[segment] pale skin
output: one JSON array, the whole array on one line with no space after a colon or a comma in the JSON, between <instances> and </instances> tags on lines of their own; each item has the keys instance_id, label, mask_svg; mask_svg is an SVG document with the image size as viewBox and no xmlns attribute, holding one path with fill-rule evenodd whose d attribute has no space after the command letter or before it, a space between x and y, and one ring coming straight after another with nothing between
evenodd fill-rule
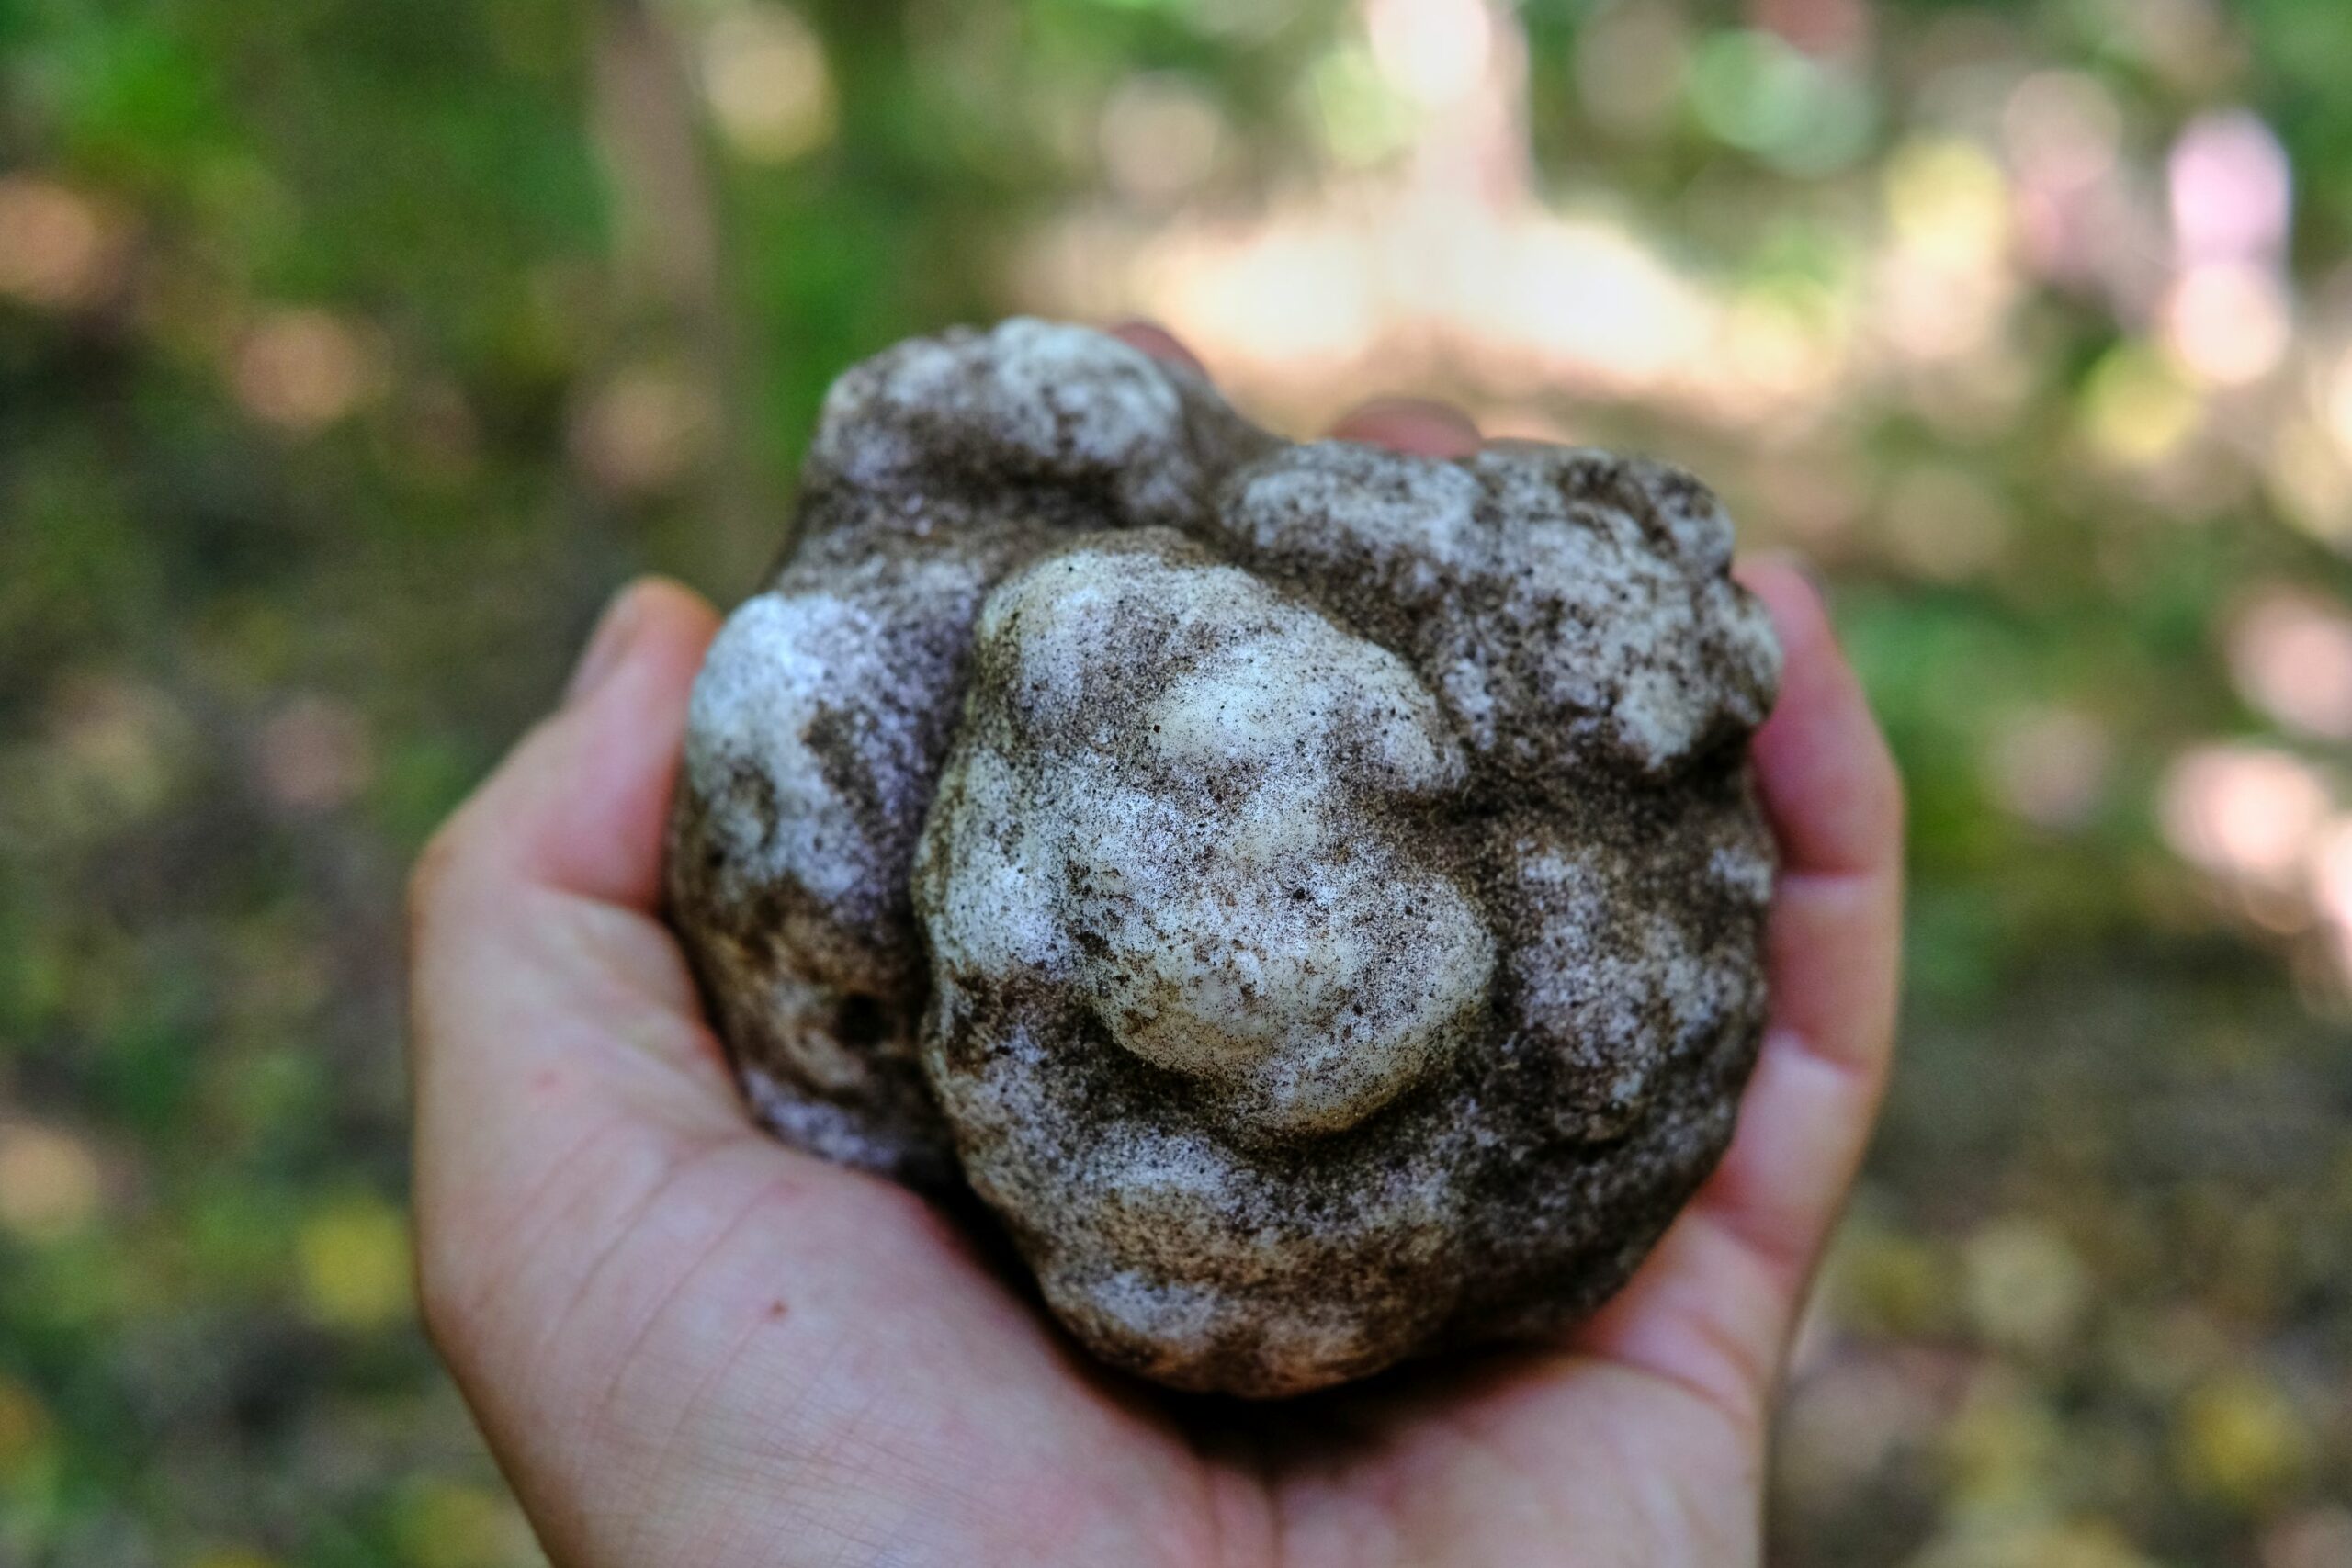
<instances>
[{"instance_id":1,"label":"pale skin","mask_svg":"<svg viewBox=\"0 0 2352 1568\"><path fill-rule=\"evenodd\" d=\"M639 582L607 610L564 700L433 840L412 888L417 1251L425 1321L553 1561L562 1568L778 1568L778 1564L1484 1566L1747 1564L1760 1561L1769 1417L1818 1257L1860 1160L1889 1069L1900 913L1901 796L1893 766L1809 581L1788 563L1756 561L1740 574L1770 607L1788 656L1781 698L1753 752L1783 860L1769 931L1772 1014L1729 1154L1621 1296L1562 1343L1432 1364L1289 1405L1227 1407L1171 1399L1092 1366L938 1213L903 1189L788 1151L748 1122L677 945L657 914L662 840L692 680L718 621L709 604L673 583ZM1336 434L1435 456L1474 450L1478 433L1457 412L1386 402L1359 411ZM1132 343L1173 359L1184 350L1155 328L1125 329Z\"/></svg>"}]
</instances>

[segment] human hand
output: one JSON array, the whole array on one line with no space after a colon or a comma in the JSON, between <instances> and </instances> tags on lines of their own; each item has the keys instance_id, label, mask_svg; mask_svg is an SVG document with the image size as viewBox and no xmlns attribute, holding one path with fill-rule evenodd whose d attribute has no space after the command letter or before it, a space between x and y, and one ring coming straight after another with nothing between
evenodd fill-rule
<instances>
[{"instance_id":1,"label":"human hand","mask_svg":"<svg viewBox=\"0 0 2352 1568\"><path fill-rule=\"evenodd\" d=\"M1166 1398L1089 1363L936 1212L905 1189L790 1151L751 1124L658 907L662 836L691 683L718 617L674 584L639 583L609 609L564 700L435 838L413 885L412 1017L419 1268L426 1323L553 1560L564 1568L834 1564L1729 1564L1759 1559L1766 1431L1775 1387L1818 1254L1860 1162L1889 1064L1899 930L1900 790L1813 588L1788 565L1752 564L1741 575L1770 608L1788 657L1780 704L1753 745L1760 789L1784 855L1769 933L1772 1013L1730 1152L1624 1292L1561 1346L1435 1363L1279 1406ZM1363 411L1338 434L1442 457L1475 448L1478 434L1457 413L1394 402ZM1133 329L1138 347L1182 356L1166 334Z\"/></svg>"}]
</instances>

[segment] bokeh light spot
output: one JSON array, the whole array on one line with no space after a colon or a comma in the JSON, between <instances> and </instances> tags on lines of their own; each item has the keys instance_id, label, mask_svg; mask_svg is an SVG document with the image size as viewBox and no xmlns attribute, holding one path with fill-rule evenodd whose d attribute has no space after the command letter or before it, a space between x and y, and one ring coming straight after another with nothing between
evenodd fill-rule
<instances>
[{"instance_id":1,"label":"bokeh light spot","mask_svg":"<svg viewBox=\"0 0 2352 1568\"><path fill-rule=\"evenodd\" d=\"M303 1303L311 1314L329 1326L360 1332L380 1329L405 1320L411 1307L412 1281L407 1226L400 1211L375 1197L354 1196L330 1201L304 1219L298 1238L299 1278Z\"/></svg>"},{"instance_id":2,"label":"bokeh light spot","mask_svg":"<svg viewBox=\"0 0 2352 1568\"><path fill-rule=\"evenodd\" d=\"M0 293L31 304L57 310L94 304L111 286L113 268L107 221L93 200L61 185L28 174L0 176Z\"/></svg>"},{"instance_id":3,"label":"bokeh light spot","mask_svg":"<svg viewBox=\"0 0 2352 1568\"><path fill-rule=\"evenodd\" d=\"M369 344L347 322L325 310L305 309L282 311L264 319L247 333L234 354L232 385L240 402L254 416L297 434L312 434L340 421L378 389L380 368Z\"/></svg>"},{"instance_id":4,"label":"bokeh light spot","mask_svg":"<svg viewBox=\"0 0 2352 1568\"><path fill-rule=\"evenodd\" d=\"M96 1214L102 1197L102 1174L96 1158L83 1141L63 1130L20 1122L0 1124L0 1225L30 1241L54 1240L81 1229Z\"/></svg>"},{"instance_id":5,"label":"bokeh light spot","mask_svg":"<svg viewBox=\"0 0 2352 1568\"><path fill-rule=\"evenodd\" d=\"M821 40L797 11L766 0L754 0L718 12L703 33L699 58L704 91L718 130L733 151L752 161L772 164L788 163L823 145L833 135L837 113L835 89Z\"/></svg>"},{"instance_id":6,"label":"bokeh light spot","mask_svg":"<svg viewBox=\"0 0 2352 1568\"><path fill-rule=\"evenodd\" d=\"M2165 346L2176 361L2193 377L2218 387L2236 387L2263 378L2284 362L2292 336L2292 303L2283 278L2269 269L2244 264L2214 263L2193 266L2177 277L2161 307Z\"/></svg>"},{"instance_id":7,"label":"bokeh light spot","mask_svg":"<svg viewBox=\"0 0 2352 1568\"><path fill-rule=\"evenodd\" d=\"M1859 78L1842 66L1807 54L1773 31L1737 29L1707 37L1691 57L1688 88L1699 122L1721 140L1792 173L1823 174L1849 164L1867 148L1876 122L1875 104Z\"/></svg>"},{"instance_id":8,"label":"bokeh light spot","mask_svg":"<svg viewBox=\"0 0 2352 1568\"><path fill-rule=\"evenodd\" d=\"M2188 124L2175 142L2166 166L2175 239L2186 265L2259 261L2274 257L2284 249L2292 213L2292 175L2287 154L2267 125L2251 113L2232 111L2203 116Z\"/></svg>"},{"instance_id":9,"label":"bokeh light spot","mask_svg":"<svg viewBox=\"0 0 2352 1568\"><path fill-rule=\"evenodd\" d=\"M1193 194L1210 175L1225 139L1224 120L1214 101L1196 84L1179 74L1155 72L1128 78L1106 99L1097 138L1104 170L1114 190L1129 202L1147 207L1163 206Z\"/></svg>"},{"instance_id":10,"label":"bokeh light spot","mask_svg":"<svg viewBox=\"0 0 2352 1568\"><path fill-rule=\"evenodd\" d=\"M2329 791L2313 769L2297 756L2269 748L2223 745L2197 748L2176 761L2163 783L2158 819L2167 842L2184 859L2218 875L2282 889L2296 882L2304 858L2330 810Z\"/></svg>"},{"instance_id":11,"label":"bokeh light spot","mask_svg":"<svg viewBox=\"0 0 2352 1568\"><path fill-rule=\"evenodd\" d=\"M664 365L642 365L620 371L585 401L572 422L571 448L576 458L596 482L616 492L645 494L668 490L707 456L715 438L718 412L709 394L681 368Z\"/></svg>"},{"instance_id":12,"label":"bokeh light spot","mask_svg":"<svg viewBox=\"0 0 2352 1568\"><path fill-rule=\"evenodd\" d=\"M2352 741L2352 617L2333 602L2300 589L2277 588L2262 592L2236 616L2227 634L2226 646L2232 675L2246 701L2288 728L2320 739Z\"/></svg>"},{"instance_id":13,"label":"bokeh light spot","mask_svg":"<svg viewBox=\"0 0 2352 1568\"><path fill-rule=\"evenodd\" d=\"M2108 460L2128 466L2152 465L2169 456L2198 429L2203 408L2195 392L2165 361L2142 344L2128 344L2112 350L2096 365L2084 390L2083 412L2086 432L2094 448Z\"/></svg>"},{"instance_id":14,"label":"bokeh light spot","mask_svg":"<svg viewBox=\"0 0 2352 1568\"><path fill-rule=\"evenodd\" d=\"M1493 19L1484 0L1366 0L1364 17L1372 55L1382 75L1396 88L1425 107L1433 108L1458 102L1477 89L1485 76L1495 44Z\"/></svg>"},{"instance_id":15,"label":"bokeh light spot","mask_svg":"<svg viewBox=\"0 0 2352 1568\"><path fill-rule=\"evenodd\" d=\"M2195 1491L2217 1495L2242 1506L2257 1506L2298 1483L2312 1459L2312 1438L2302 1416L2290 1398L2273 1383L2250 1372L2237 1371L2218 1378L2193 1391L2179 1412L2175 1429L2176 1466L2182 1483Z\"/></svg>"},{"instance_id":16,"label":"bokeh light spot","mask_svg":"<svg viewBox=\"0 0 2352 1568\"><path fill-rule=\"evenodd\" d=\"M364 721L345 705L320 694L306 694L291 699L266 720L260 733L258 761L262 783L268 795L281 805L301 810L327 809L349 803L367 788L375 773L373 750Z\"/></svg>"},{"instance_id":17,"label":"bokeh light spot","mask_svg":"<svg viewBox=\"0 0 2352 1568\"><path fill-rule=\"evenodd\" d=\"M2027 1217L1992 1221L1970 1237L1963 1251L1969 1314L1984 1335L1996 1344L2039 1352L2052 1351L2075 1329L2090 1300L2092 1279L2077 1253L2058 1232Z\"/></svg>"},{"instance_id":18,"label":"bokeh light spot","mask_svg":"<svg viewBox=\"0 0 2352 1568\"><path fill-rule=\"evenodd\" d=\"M2108 729L2093 716L2075 709L2054 707L2028 711L2002 728L1988 752L1988 770L1994 792L2002 804L2021 819L2054 831L2078 826L2089 818L2100 805L2110 772L2113 746Z\"/></svg>"}]
</instances>

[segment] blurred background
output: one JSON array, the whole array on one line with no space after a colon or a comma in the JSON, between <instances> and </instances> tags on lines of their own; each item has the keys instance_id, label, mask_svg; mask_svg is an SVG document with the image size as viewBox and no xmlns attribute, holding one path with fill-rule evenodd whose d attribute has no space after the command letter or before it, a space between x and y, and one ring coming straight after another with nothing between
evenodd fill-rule
<instances>
[{"instance_id":1,"label":"blurred background","mask_svg":"<svg viewBox=\"0 0 2352 1568\"><path fill-rule=\"evenodd\" d=\"M1776 1561L1800 1565L2352 1566L2352 8L2339 0L0 0L0 1565L497 1568L537 1559L415 1325L407 1292L396 896L421 838L549 696L598 603L630 572L662 569L731 602L766 560L821 389L845 364L906 333L1012 311L1163 320L1265 421L1304 434L1362 395L1410 389L1461 400L1498 432L1627 446L1685 460L1725 491L1751 543L1812 554L1902 758L1915 802L1909 1002L1894 1099L1804 1347L1773 1479Z\"/></svg>"}]
</instances>

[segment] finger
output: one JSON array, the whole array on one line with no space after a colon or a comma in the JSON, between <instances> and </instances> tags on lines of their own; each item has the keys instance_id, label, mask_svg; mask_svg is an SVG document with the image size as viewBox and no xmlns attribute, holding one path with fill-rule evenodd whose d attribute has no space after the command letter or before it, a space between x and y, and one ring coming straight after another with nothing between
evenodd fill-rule
<instances>
[{"instance_id":1,"label":"finger","mask_svg":"<svg viewBox=\"0 0 2352 1568\"><path fill-rule=\"evenodd\" d=\"M1760 1409L1776 1377L1822 1247L1851 1187L1883 1096L1892 1046L1900 938L1900 787L1892 761L1812 585L1793 566L1761 563L1741 574L1771 611L1787 658L1780 703L1752 748L1758 786L1784 857L1766 937L1772 1012L1731 1146L1720 1166L1626 1291L1586 1328L1588 1347L1676 1378L1729 1408Z\"/></svg>"},{"instance_id":2,"label":"finger","mask_svg":"<svg viewBox=\"0 0 2352 1568\"><path fill-rule=\"evenodd\" d=\"M1402 454L1444 458L1467 456L1480 449L1481 442L1476 424L1462 412L1442 403L1416 399L1379 399L1351 411L1332 428L1332 439L1385 447Z\"/></svg>"},{"instance_id":3,"label":"finger","mask_svg":"<svg viewBox=\"0 0 2352 1568\"><path fill-rule=\"evenodd\" d=\"M558 711L537 727L439 831L420 860L411 888L413 1063L422 1131L436 1128L445 1105L458 1127L528 1115L526 1082L593 1086L610 1053L563 1045L572 1036L605 1043L607 1018L635 1022L629 1040L662 1067L684 1071L698 1093L709 1089L713 1056L682 958L654 913L659 904L663 834L682 746L688 694L718 618L699 597L675 584L647 581L621 592L601 618Z\"/></svg>"},{"instance_id":4,"label":"finger","mask_svg":"<svg viewBox=\"0 0 2352 1568\"><path fill-rule=\"evenodd\" d=\"M1156 323L1138 320L1124 322L1110 329L1110 335L1116 337L1154 358L1205 377L1207 373L1204 365L1191 350L1170 332Z\"/></svg>"},{"instance_id":5,"label":"finger","mask_svg":"<svg viewBox=\"0 0 2352 1568\"><path fill-rule=\"evenodd\" d=\"M1743 571L1744 581L1770 608L1785 653L1781 699L1752 746L1758 784L1783 855L1770 917L1768 961L1774 1036L1792 1040L1830 1065L1874 1081L1884 1074L1892 1043L1899 959L1903 804L1899 776L1853 670L1839 650L1820 596L1802 571L1786 562L1762 562Z\"/></svg>"},{"instance_id":6,"label":"finger","mask_svg":"<svg viewBox=\"0 0 2352 1568\"><path fill-rule=\"evenodd\" d=\"M1740 579L1770 609L1785 655L1780 701L1753 744L1758 778L1792 875L1894 874L1900 852L1902 803L1900 783L1890 753L1867 706L1859 679L1838 648L1819 593L1803 570L1787 558L1769 558L1744 565Z\"/></svg>"},{"instance_id":7,"label":"finger","mask_svg":"<svg viewBox=\"0 0 2352 1568\"><path fill-rule=\"evenodd\" d=\"M554 1181L566 1161L603 1133L713 1135L742 1123L727 1075L696 1006L693 983L674 942L652 912L658 900L662 838L692 680L717 624L710 608L686 590L658 581L631 588L605 613L561 708L539 725L446 825L420 861L411 893L411 1062L416 1107L417 1206L424 1222L457 1213L495 1235Z\"/></svg>"}]
</instances>

